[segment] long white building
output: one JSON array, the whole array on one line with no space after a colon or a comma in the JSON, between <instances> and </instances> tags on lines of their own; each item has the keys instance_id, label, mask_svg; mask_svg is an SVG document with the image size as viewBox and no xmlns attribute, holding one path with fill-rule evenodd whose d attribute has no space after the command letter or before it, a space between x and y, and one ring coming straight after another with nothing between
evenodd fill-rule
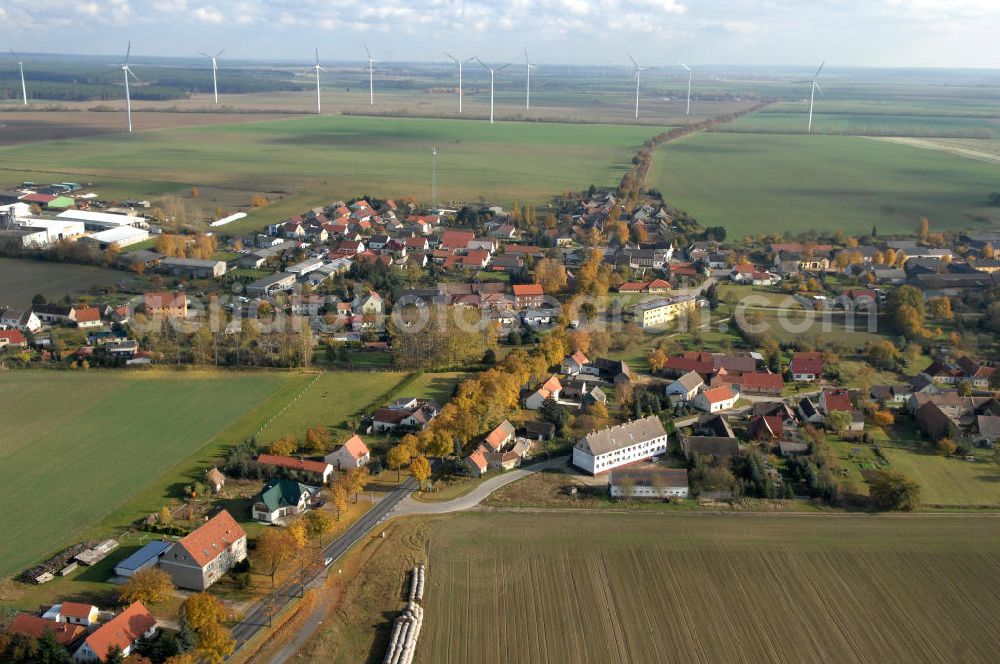
<instances>
[{"instance_id":1,"label":"long white building","mask_svg":"<svg viewBox=\"0 0 1000 664\"><path fill-rule=\"evenodd\" d=\"M57 219L82 222L88 230L106 230L130 226L138 228L148 228L148 223L144 217L74 209L59 213Z\"/></svg>"},{"instance_id":2,"label":"long white building","mask_svg":"<svg viewBox=\"0 0 1000 664\"><path fill-rule=\"evenodd\" d=\"M668 435L658 417L650 416L645 418L592 432L581 439L573 448L573 464L579 468L594 475L666 452Z\"/></svg>"}]
</instances>

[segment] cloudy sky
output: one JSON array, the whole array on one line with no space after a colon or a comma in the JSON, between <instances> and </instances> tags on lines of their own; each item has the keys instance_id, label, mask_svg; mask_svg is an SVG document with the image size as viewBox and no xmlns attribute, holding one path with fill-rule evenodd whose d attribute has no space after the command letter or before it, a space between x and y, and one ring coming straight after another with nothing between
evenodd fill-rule
<instances>
[{"instance_id":1,"label":"cloudy sky","mask_svg":"<svg viewBox=\"0 0 1000 664\"><path fill-rule=\"evenodd\" d=\"M498 60L519 59L522 44L539 63L622 64L626 48L644 62L674 63L678 58L701 64L801 65L828 59L832 65L980 67L1000 68L1000 0L209 0L0 0L0 24L5 26L0 44L25 52L107 54L121 50L130 38L138 55L187 56L196 51L227 47L227 57L306 60L317 42L327 60L358 60L365 40L381 60L441 60L441 49Z\"/></svg>"}]
</instances>

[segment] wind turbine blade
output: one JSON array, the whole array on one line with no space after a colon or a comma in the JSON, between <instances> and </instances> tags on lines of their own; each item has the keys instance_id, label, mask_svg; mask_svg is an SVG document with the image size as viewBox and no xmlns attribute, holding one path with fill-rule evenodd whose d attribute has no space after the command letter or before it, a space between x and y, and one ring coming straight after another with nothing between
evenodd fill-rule
<instances>
[{"instance_id":1,"label":"wind turbine blade","mask_svg":"<svg viewBox=\"0 0 1000 664\"><path fill-rule=\"evenodd\" d=\"M489 71L492 71L490 67L483 62L478 56L474 56L474 60L480 64L486 69Z\"/></svg>"},{"instance_id":2,"label":"wind turbine blade","mask_svg":"<svg viewBox=\"0 0 1000 664\"><path fill-rule=\"evenodd\" d=\"M826 96L822 88L818 82L819 81L813 81L813 83L822 96Z\"/></svg>"},{"instance_id":3,"label":"wind turbine blade","mask_svg":"<svg viewBox=\"0 0 1000 664\"><path fill-rule=\"evenodd\" d=\"M371 53L369 49L366 44L363 44L364 49L367 55L369 60L373 60Z\"/></svg>"},{"instance_id":4,"label":"wind turbine blade","mask_svg":"<svg viewBox=\"0 0 1000 664\"><path fill-rule=\"evenodd\" d=\"M629 52L626 52L627 55L629 59L632 63L637 69L641 69L638 63Z\"/></svg>"},{"instance_id":5,"label":"wind turbine blade","mask_svg":"<svg viewBox=\"0 0 1000 664\"><path fill-rule=\"evenodd\" d=\"M17 58L17 54L12 50L14 49L9 49L9 50L11 54L15 59Z\"/></svg>"},{"instance_id":6,"label":"wind turbine blade","mask_svg":"<svg viewBox=\"0 0 1000 664\"><path fill-rule=\"evenodd\" d=\"M510 66L509 62L508 64L501 65L501 66L496 68L495 71L500 71Z\"/></svg>"},{"instance_id":7,"label":"wind turbine blade","mask_svg":"<svg viewBox=\"0 0 1000 664\"><path fill-rule=\"evenodd\" d=\"M318 46L316 46L315 49L315 59L316 65L319 65L319 59L318 50Z\"/></svg>"},{"instance_id":8,"label":"wind turbine blade","mask_svg":"<svg viewBox=\"0 0 1000 664\"><path fill-rule=\"evenodd\" d=\"M457 58L448 52L444 50L444 54L449 58L458 63L459 61Z\"/></svg>"},{"instance_id":9,"label":"wind turbine blade","mask_svg":"<svg viewBox=\"0 0 1000 664\"><path fill-rule=\"evenodd\" d=\"M328 70L321 66L318 66L319 71L328 72Z\"/></svg>"},{"instance_id":10,"label":"wind turbine blade","mask_svg":"<svg viewBox=\"0 0 1000 664\"><path fill-rule=\"evenodd\" d=\"M681 67L685 69L685 70L689 72L693 70L687 65L683 62L680 62Z\"/></svg>"},{"instance_id":11,"label":"wind turbine blade","mask_svg":"<svg viewBox=\"0 0 1000 664\"><path fill-rule=\"evenodd\" d=\"M215 57L219 57L226 49L226 47L225 47L216 53Z\"/></svg>"},{"instance_id":12,"label":"wind turbine blade","mask_svg":"<svg viewBox=\"0 0 1000 664\"><path fill-rule=\"evenodd\" d=\"M130 55L130 51L131 45L130 40L128 43L127 50L124 63L127 65Z\"/></svg>"},{"instance_id":13,"label":"wind turbine blade","mask_svg":"<svg viewBox=\"0 0 1000 664\"><path fill-rule=\"evenodd\" d=\"M137 81L141 80L134 73L130 68L126 70L127 74L133 76L131 77Z\"/></svg>"},{"instance_id":14,"label":"wind turbine blade","mask_svg":"<svg viewBox=\"0 0 1000 664\"><path fill-rule=\"evenodd\" d=\"M814 76L814 78L818 78L819 75L825 65L825 60L824 60L819 67L816 72Z\"/></svg>"},{"instance_id":15,"label":"wind turbine blade","mask_svg":"<svg viewBox=\"0 0 1000 664\"><path fill-rule=\"evenodd\" d=\"M198 53L203 56L209 58L213 57L207 54L208 53L201 52L199 51Z\"/></svg>"},{"instance_id":16,"label":"wind turbine blade","mask_svg":"<svg viewBox=\"0 0 1000 664\"><path fill-rule=\"evenodd\" d=\"M531 65L528 54L526 50L526 48L523 49L526 64Z\"/></svg>"}]
</instances>

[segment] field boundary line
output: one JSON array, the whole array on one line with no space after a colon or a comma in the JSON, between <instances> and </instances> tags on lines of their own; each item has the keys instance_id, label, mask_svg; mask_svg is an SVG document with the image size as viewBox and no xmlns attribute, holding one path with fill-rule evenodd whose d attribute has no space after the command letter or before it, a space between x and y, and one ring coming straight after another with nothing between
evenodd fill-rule
<instances>
[{"instance_id":1,"label":"field boundary line","mask_svg":"<svg viewBox=\"0 0 1000 664\"><path fill-rule=\"evenodd\" d=\"M269 425L277 418L283 415L288 409L292 405L312 387L317 382L319 378L327 373L325 369L315 375L312 380L308 383L294 396L285 405L281 410L271 415L258 429L253 436L257 439Z\"/></svg>"}]
</instances>

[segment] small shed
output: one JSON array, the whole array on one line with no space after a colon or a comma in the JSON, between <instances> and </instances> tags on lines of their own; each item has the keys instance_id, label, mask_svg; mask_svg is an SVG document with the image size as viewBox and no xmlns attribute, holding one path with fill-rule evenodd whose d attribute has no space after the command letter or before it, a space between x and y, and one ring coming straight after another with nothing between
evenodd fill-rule
<instances>
[{"instance_id":1,"label":"small shed","mask_svg":"<svg viewBox=\"0 0 1000 664\"><path fill-rule=\"evenodd\" d=\"M214 493L219 493L225 484L226 478L224 474L215 467L206 472L206 482L211 488Z\"/></svg>"}]
</instances>

